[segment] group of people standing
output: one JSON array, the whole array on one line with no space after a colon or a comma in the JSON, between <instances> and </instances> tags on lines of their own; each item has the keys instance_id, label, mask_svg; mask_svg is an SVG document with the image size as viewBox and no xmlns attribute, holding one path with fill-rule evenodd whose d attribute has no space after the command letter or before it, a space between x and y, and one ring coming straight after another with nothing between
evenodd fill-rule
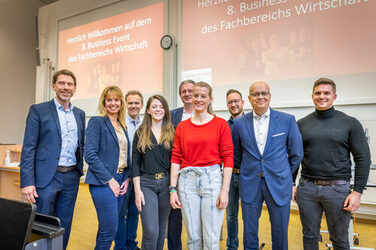
<instances>
[{"instance_id":1,"label":"group of people standing","mask_svg":"<svg viewBox=\"0 0 376 250\"><path fill-rule=\"evenodd\" d=\"M54 73L52 85L57 97L48 102L32 105L27 120L21 160L21 186L24 200L36 204L39 212L59 217L65 230L63 248L67 247L80 176L83 174L83 154L88 165L86 180L97 212L98 230L95 249L109 249L115 239L115 249L137 249L136 236L139 212L143 231L141 249L163 249L167 227L168 249L181 250L182 220L186 228L188 249L218 249L225 208L227 223L227 249L239 248L238 231L238 213L240 196L244 227L244 249L259 249L258 224L263 202L267 205L270 217L273 249L288 249L288 229L291 200L298 202L303 229L304 249L318 249L319 232L322 213L325 212L329 230L334 249L349 249L347 231L351 213L359 208L361 194L367 181L370 164L370 153L361 124L354 118L334 109L333 103L336 98L336 86L331 79L322 78L314 83L312 98L316 108L315 112L296 122L294 116L269 108L271 97L269 86L264 82L255 82L250 86L248 99L254 110L246 115L243 111L244 101L240 92L232 89L227 92L226 101L231 118L227 121L214 115L211 105L213 99L211 86L204 82L183 81L179 87L179 93L184 106L170 112L168 103L162 95L153 95L147 101L143 120L139 115L143 105L143 95L137 90L128 91L124 97L120 87L108 86L102 92L98 105L98 115L89 119L85 135L85 113L71 104L70 100L76 90L76 79L73 73L65 69ZM350 190L351 167L350 152L355 160L355 181L353 191ZM298 187L294 184L301 160L302 169Z\"/></svg>"}]
</instances>

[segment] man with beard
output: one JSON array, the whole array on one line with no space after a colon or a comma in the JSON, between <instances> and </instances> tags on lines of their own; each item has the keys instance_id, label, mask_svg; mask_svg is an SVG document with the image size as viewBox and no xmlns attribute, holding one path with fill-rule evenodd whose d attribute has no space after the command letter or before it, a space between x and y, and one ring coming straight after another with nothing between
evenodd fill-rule
<instances>
[{"instance_id":1,"label":"man with beard","mask_svg":"<svg viewBox=\"0 0 376 250\"><path fill-rule=\"evenodd\" d=\"M227 240L226 244L228 250L233 249L238 249L239 244L238 233L238 223L239 201L239 180L240 166L234 163L233 172L230 185L229 196L229 202L226 210L227 230ZM226 97L227 107L231 115L230 119L228 121L231 130L233 129L234 119L240 117L244 114L243 109L244 105L244 101L242 95L239 91L234 89L231 89L227 91Z\"/></svg>"}]
</instances>

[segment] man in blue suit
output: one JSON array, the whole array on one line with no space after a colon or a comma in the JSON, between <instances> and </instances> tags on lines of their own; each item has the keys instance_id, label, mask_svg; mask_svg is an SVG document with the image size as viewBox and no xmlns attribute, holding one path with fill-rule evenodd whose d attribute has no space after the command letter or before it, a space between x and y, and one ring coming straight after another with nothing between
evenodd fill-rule
<instances>
[{"instance_id":1,"label":"man in blue suit","mask_svg":"<svg viewBox=\"0 0 376 250\"><path fill-rule=\"evenodd\" d=\"M269 86L263 82L256 82L250 86L249 93L249 100L253 108L253 112L247 114L235 120L233 129L234 155L235 162L240 165L240 193L244 226L244 249L259 249L258 230L258 223L261 212L263 201L266 203L269 213L272 232L272 250L288 250L288 229L290 209L290 201L292 197L292 187L293 185L292 174L298 167L302 159L303 155L302 139L296 123L295 118L291 115L273 110L269 108L271 97Z\"/></svg>"},{"instance_id":2,"label":"man in blue suit","mask_svg":"<svg viewBox=\"0 0 376 250\"><path fill-rule=\"evenodd\" d=\"M56 93L56 97L50 101L32 105L28 114L21 157L20 172L21 184L23 199L31 203L36 203L38 212L45 214L56 216L61 220L62 227L66 228L63 240L63 245L64 249L67 247L80 178L83 173L83 158L85 123L85 112L73 106L70 101L76 90L76 80L75 76L71 71L65 70L60 70L53 75L52 84L52 88Z\"/></svg>"},{"instance_id":3,"label":"man in blue suit","mask_svg":"<svg viewBox=\"0 0 376 250\"><path fill-rule=\"evenodd\" d=\"M171 111L171 120L176 130L176 128L180 122L190 118L193 116L192 99L193 91L195 82L191 80L186 80L181 82L179 88L179 94L184 106ZM181 209L172 209L169 217L168 226L168 250L181 250L182 248L181 240L182 226L182 220Z\"/></svg>"}]
</instances>

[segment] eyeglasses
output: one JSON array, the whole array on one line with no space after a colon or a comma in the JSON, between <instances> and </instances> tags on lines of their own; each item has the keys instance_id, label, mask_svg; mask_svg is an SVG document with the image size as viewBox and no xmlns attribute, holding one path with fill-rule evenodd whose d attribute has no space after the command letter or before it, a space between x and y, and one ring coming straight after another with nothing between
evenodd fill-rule
<instances>
[{"instance_id":1,"label":"eyeglasses","mask_svg":"<svg viewBox=\"0 0 376 250\"><path fill-rule=\"evenodd\" d=\"M226 103L229 105L235 104L239 104L241 100L240 99L237 99L229 101Z\"/></svg>"},{"instance_id":2,"label":"eyeglasses","mask_svg":"<svg viewBox=\"0 0 376 250\"><path fill-rule=\"evenodd\" d=\"M254 93L250 93L250 97L251 96L255 98L260 96L262 97L266 97L270 95L270 92L252 92Z\"/></svg>"}]
</instances>

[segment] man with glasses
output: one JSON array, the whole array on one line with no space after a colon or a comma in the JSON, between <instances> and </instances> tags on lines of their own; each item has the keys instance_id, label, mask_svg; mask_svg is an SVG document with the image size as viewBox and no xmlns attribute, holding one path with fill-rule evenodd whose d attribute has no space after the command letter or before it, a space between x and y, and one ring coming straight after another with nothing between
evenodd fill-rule
<instances>
[{"instance_id":1,"label":"man with glasses","mask_svg":"<svg viewBox=\"0 0 376 250\"><path fill-rule=\"evenodd\" d=\"M227 240L226 245L228 250L233 249L238 249L239 244L238 235L238 222L239 200L239 176L240 170L239 165L234 164L233 173L231 180L229 194L229 201L228 205L226 209L227 231ZM228 121L231 131L234 123L234 119L238 118L244 115L243 109L244 105L244 101L242 95L239 91L234 89L231 89L227 91L226 97L227 107L231 115L230 119Z\"/></svg>"},{"instance_id":2,"label":"man with glasses","mask_svg":"<svg viewBox=\"0 0 376 250\"><path fill-rule=\"evenodd\" d=\"M239 186L242 208L244 227L244 249L259 249L258 224L263 202L265 201L269 212L272 235L272 249L288 250L288 229L293 182L292 174L298 167L303 157L302 139L297 125L294 116L274 110L269 108L271 97L269 86L263 82L254 82L249 89L249 101L253 107L253 111L235 120L233 128L234 156L235 163L240 165Z\"/></svg>"}]
</instances>

